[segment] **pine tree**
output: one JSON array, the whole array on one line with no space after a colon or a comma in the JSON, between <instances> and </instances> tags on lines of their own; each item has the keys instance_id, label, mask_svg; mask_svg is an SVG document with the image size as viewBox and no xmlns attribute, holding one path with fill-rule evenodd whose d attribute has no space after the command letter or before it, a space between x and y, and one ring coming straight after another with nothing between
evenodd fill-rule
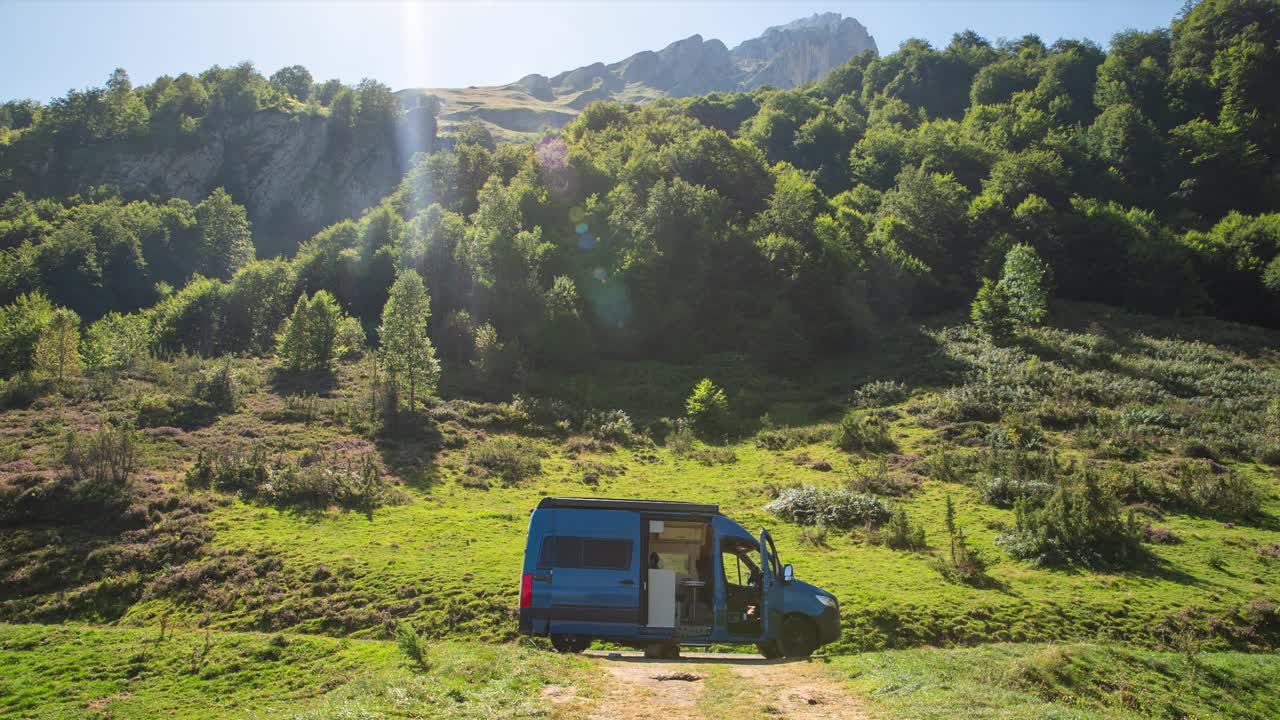
<instances>
[{"instance_id":1,"label":"pine tree","mask_svg":"<svg viewBox=\"0 0 1280 720\"><path fill-rule=\"evenodd\" d=\"M393 383L406 383L409 390L408 402L411 409L415 407L419 391L425 394L433 393L438 382L440 371L433 346L427 333L427 326L430 315L430 298L421 277L415 271L405 270L398 275L383 310L379 334L384 365Z\"/></svg>"},{"instance_id":2,"label":"pine tree","mask_svg":"<svg viewBox=\"0 0 1280 720\"><path fill-rule=\"evenodd\" d=\"M305 294L299 296L296 302L292 313L286 321L280 334L277 349L277 357L282 366L290 372L298 372L310 365L309 354L309 347L306 340L307 330L307 311L308 303Z\"/></svg>"},{"instance_id":3,"label":"pine tree","mask_svg":"<svg viewBox=\"0 0 1280 720\"><path fill-rule=\"evenodd\" d=\"M37 371L55 378L61 383L66 377L77 374L82 366L79 350L80 334L80 317L74 312L65 308L55 310L52 319L41 332L34 348L34 366Z\"/></svg>"}]
</instances>

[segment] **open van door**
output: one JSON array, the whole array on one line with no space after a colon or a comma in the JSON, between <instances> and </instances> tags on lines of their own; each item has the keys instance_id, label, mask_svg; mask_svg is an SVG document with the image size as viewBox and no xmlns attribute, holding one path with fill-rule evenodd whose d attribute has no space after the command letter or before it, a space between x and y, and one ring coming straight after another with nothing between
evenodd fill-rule
<instances>
[{"instance_id":1,"label":"open van door","mask_svg":"<svg viewBox=\"0 0 1280 720\"><path fill-rule=\"evenodd\" d=\"M759 543L761 555L763 642L772 642L780 637L782 629L783 598L784 590L777 553L770 533L766 530L762 530Z\"/></svg>"}]
</instances>

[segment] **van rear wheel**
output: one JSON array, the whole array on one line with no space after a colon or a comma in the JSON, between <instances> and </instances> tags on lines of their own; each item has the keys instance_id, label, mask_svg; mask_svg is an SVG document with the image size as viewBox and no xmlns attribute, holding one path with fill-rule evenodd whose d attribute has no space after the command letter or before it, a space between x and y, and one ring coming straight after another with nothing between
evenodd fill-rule
<instances>
[{"instance_id":1,"label":"van rear wheel","mask_svg":"<svg viewBox=\"0 0 1280 720\"><path fill-rule=\"evenodd\" d=\"M780 643L783 654L788 657L810 657L818 646L818 639L817 630L812 621L802 616L791 616L784 621Z\"/></svg>"},{"instance_id":2,"label":"van rear wheel","mask_svg":"<svg viewBox=\"0 0 1280 720\"><path fill-rule=\"evenodd\" d=\"M591 643L590 636L563 634L552 634L550 638L553 648L558 652L568 654L575 654L584 651Z\"/></svg>"}]
</instances>

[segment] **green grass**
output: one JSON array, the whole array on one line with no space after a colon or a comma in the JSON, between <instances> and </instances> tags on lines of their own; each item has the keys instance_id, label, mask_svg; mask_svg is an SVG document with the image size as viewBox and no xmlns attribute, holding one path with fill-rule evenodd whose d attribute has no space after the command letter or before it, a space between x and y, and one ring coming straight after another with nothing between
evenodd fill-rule
<instances>
[{"instance_id":1,"label":"green grass","mask_svg":"<svg viewBox=\"0 0 1280 720\"><path fill-rule=\"evenodd\" d=\"M151 718L161 716L192 718L257 718L261 717L324 718L375 717L492 718L545 717L551 709L544 707L538 690L551 683L576 683L586 689L593 683L583 660L515 646L449 642L431 645L427 656L429 670L409 669L392 642L337 639L313 636L213 632L184 629L169 632L161 642L158 629L97 628L82 626L0 625L0 717L49 718Z\"/></svg>"},{"instance_id":2,"label":"green grass","mask_svg":"<svg viewBox=\"0 0 1280 720\"><path fill-rule=\"evenodd\" d=\"M834 659L828 669L839 677L849 679L851 689L865 697L874 717L948 720L959 717L999 718L1003 720L1123 718L1233 718L1262 720L1280 715L1280 695L1273 690L1280 679L1280 659L1273 655L1231 653L1197 654L1192 662L1182 655L1093 645L991 645L980 648L948 650L922 649L870 653Z\"/></svg>"},{"instance_id":3,"label":"green grass","mask_svg":"<svg viewBox=\"0 0 1280 720\"><path fill-rule=\"evenodd\" d=\"M466 375L445 369L445 399L430 411L437 425L391 437L365 433L367 362L344 363L331 381L295 388L271 381L269 360L236 359L246 393L239 409L199 427L143 429L137 486L185 494L181 479L202 449L240 445L296 458L314 447L352 462L370 453L400 491L395 502L367 511L277 506L224 493L198 493L195 514L179 515L159 503L145 515L171 535L208 534L186 558L159 551L144 564L135 559L153 540L100 532L90 518L0 530L0 621L73 620L156 626L163 616L220 630L312 633L363 638L390 638L397 623L408 619L433 639L510 640L528 513L545 495L589 495L710 501L751 530L772 527L784 561L794 563L798 577L833 591L842 602L845 627L837 652L988 642L1117 641L1155 648L1170 643L1166 620L1191 607L1229 621L1213 647L1271 647L1276 639L1268 603L1280 602L1280 559L1266 550L1280 543L1276 470L1258 462L1254 451L1280 430L1280 341L1275 334L1216 322L1209 327L1138 317L1086 306L1067 306L1053 327L1036 330L1013 349L995 349L944 323L891 333L865 352L828 361L799 379L768 376L737 356L714 356L697 364L605 363L578 375L532 377L531 394L562 399L579 408L623 408L642 429L680 413L689 390L703 376L725 387L738 429L729 442L706 447L709 464L657 447L593 448L521 417L510 405L465 401ZM1108 473L1156 477L1194 439L1213 447L1219 471L1245 475L1263 490L1262 513L1229 520L1172 507L1142 508L1142 519L1182 537L1179 544L1145 544L1150 560L1134 567L1049 569L1010 559L994 543L1013 523L1014 513L984 504L974 484L984 478L979 459L998 427L1038 427L1044 450ZM0 488L20 474L57 472L61 432L68 426L92 429L103 418L130 418L138 395L180 392L202 363L180 360L148 366L97 392L90 381L0 415L0 444L20 456L0 466ZM801 542L805 530L762 512L778 488L796 484L839 487L865 473L890 473L918 489L894 498L925 528L929 550L905 553L868 543L860 531L830 531L821 545ZM888 379L904 384L884 412L896 453L841 452L827 433L856 387ZM947 547L942 506L950 494L969 542L987 557L992 584L979 588L949 583L930 565ZM519 443L540 468L532 477L476 483L473 450L503 437ZM765 413L775 425L798 427L794 447L758 448L753 434ZM943 480L923 459L946 450L962 470ZM1091 440L1099 433L1137 455L1117 460ZM994 403L998 416L983 420L956 419L983 402ZM1091 421L1059 423L1076 406L1086 408ZM612 470L582 482L590 462ZM112 562L84 564L84 546ZM316 394L302 404L284 392Z\"/></svg>"}]
</instances>

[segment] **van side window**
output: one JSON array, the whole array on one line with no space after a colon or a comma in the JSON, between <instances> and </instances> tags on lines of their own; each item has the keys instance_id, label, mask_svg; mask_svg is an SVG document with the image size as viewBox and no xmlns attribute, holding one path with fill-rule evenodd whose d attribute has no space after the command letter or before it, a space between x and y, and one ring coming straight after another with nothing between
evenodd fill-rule
<instances>
[{"instance_id":1,"label":"van side window","mask_svg":"<svg viewBox=\"0 0 1280 720\"><path fill-rule=\"evenodd\" d=\"M543 568L577 568L625 570L630 568L632 557L632 541L623 539L609 539L566 536L548 536L543 541L540 553L538 567Z\"/></svg>"}]
</instances>

